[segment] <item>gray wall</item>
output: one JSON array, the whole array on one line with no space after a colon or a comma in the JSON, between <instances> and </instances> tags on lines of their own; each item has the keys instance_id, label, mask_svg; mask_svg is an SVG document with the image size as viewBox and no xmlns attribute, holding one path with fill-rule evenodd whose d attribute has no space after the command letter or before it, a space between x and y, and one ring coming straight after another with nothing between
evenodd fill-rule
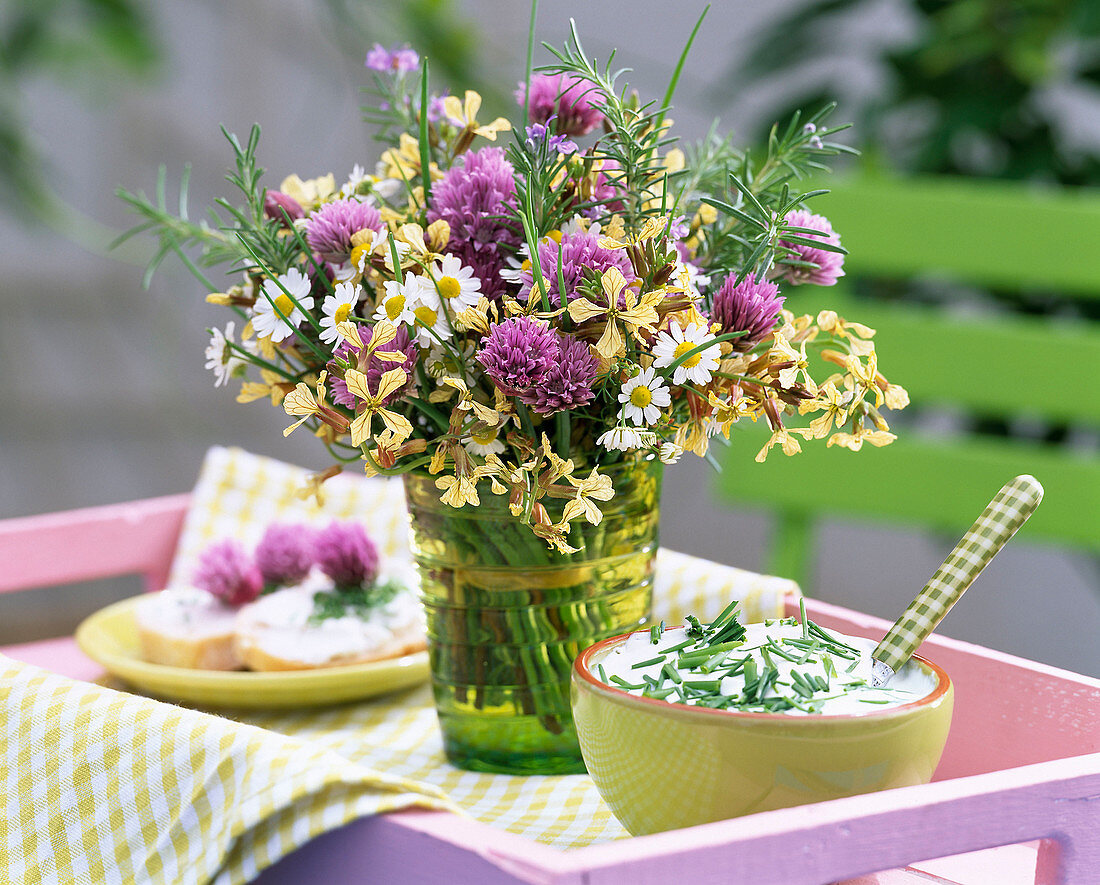
<instances>
[{"instance_id":1,"label":"gray wall","mask_svg":"<svg viewBox=\"0 0 1100 885\"><path fill-rule=\"evenodd\" d=\"M287 173L344 175L355 162L372 164L378 152L358 118L362 60L340 55L324 7L301 0L239 0L233 3L171 1L154 5L167 55L164 76L143 88L125 88L109 99L90 103L51 83L32 84L25 97L56 188L78 212L64 231L31 229L17 217L0 217L0 518L186 491L192 484L207 446L228 443L308 466L325 466L325 453L303 434L282 438L283 415L262 402L241 407L202 367L207 327L224 321L218 310L205 304L197 284L175 263L168 261L147 292L142 289L139 249L105 256L100 245L133 221L112 194L116 186L152 191L160 162L175 183L185 163L193 163L192 206L200 209L228 189L221 179L231 155L218 130L220 123L243 135L255 120L265 127L260 154L273 185ZM1028 544L1023 538L995 561L942 627L945 634L1100 676L1100 592L1094 559ZM892 618L929 577L955 539L837 523L826 527L817 547L818 580L807 591L827 600ZM588 51L604 59L614 39L621 64L640 69L630 80L645 94L659 96L701 2L670 24L669 5L652 2L585 3L542 3L539 35L555 45L565 41L567 17L575 16ZM667 546L752 569L761 567L761 547L769 530L768 515L727 510L710 500L711 468L692 458L667 473L662 535ZM732 55L739 53L765 13L750 2L715 4L683 79L674 120L682 136L699 137L713 114L702 97ZM66 631L84 613L137 590L134 582L108 582L47 595L0 598L0 643ZM469 0L459 5L483 23L485 65L510 85L521 76L527 17L526 3ZM768 95L721 88L729 129L743 129L768 107ZM873 72L851 59L844 70L853 94L875 86Z\"/></svg>"}]
</instances>

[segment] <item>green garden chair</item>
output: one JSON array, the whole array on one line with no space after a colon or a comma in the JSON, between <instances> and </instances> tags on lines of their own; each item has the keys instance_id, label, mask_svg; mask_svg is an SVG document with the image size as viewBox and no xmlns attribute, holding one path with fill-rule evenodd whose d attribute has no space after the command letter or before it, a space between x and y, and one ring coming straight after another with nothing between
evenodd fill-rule
<instances>
[{"instance_id":1,"label":"green garden chair","mask_svg":"<svg viewBox=\"0 0 1100 885\"><path fill-rule=\"evenodd\" d=\"M932 179L829 181L832 192L814 200L814 210L830 218L848 252L845 276L834 289L786 290L788 307L799 315L827 307L875 329L880 372L909 391L912 403L903 413L885 413L900 438L881 450L865 446L859 454L810 442L793 458L774 451L763 465L751 460L765 439L758 427L737 428L729 449L713 448L722 468L716 490L722 502L768 508L777 518L763 570L796 579L811 591L816 529L825 517L914 527L962 535L988 496L1015 474L1033 473L1047 489L1044 501L1027 527L1027 539L1100 553L1100 460L1095 439L1100 433L1100 192L1039 189L1018 184ZM953 303L921 304L918 293L932 281L997 290L1016 298L1015 309L980 310ZM990 426L1055 429L1032 436L979 432ZM865 297L868 281L884 281L900 298ZM932 416L947 414L961 429L950 433L930 431ZM1045 301L1057 308L1037 313L1018 308Z\"/></svg>"}]
</instances>

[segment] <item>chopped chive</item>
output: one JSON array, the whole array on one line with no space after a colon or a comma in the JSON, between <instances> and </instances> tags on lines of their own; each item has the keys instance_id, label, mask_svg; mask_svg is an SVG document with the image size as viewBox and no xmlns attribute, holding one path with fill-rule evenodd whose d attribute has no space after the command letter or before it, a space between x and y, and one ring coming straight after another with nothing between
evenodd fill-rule
<instances>
[{"instance_id":1,"label":"chopped chive","mask_svg":"<svg viewBox=\"0 0 1100 885\"><path fill-rule=\"evenodd\" d=\"M631 665L631 669L637 669L643 667L665 662L666 658L665 654L662 654L646 660L637 662Z\"/></svg>"},{"instance_id":2,"label":"chopped chive","mask_svg":"<svg viewBox=\"0 0 1100 885\"><path fill-rule=\"evenodd\" d=\"M674 653L682 650L695 643L694 639L688 639L665 650L665 653Z\"/></svg>"},{"instance_id":3,"label":"chopped chive","mask_svg":"<svg viewBox=\"0 0 1100 885\"><path fill-rule=\"evenodd\" d=\"M604 667L602 663L597 663L597 672L601 681L607 683L608 681Z\"/></svg>"},{"instance_id":4,"label":"chopped chive","mask_svg":"<svg viewBox=\"0 0 1100 885\"><path fill-rule=\"evenodd\" d=\"M805 598L800 596L799 601L800 615L802 630L802 634L803 638L809 638L808 625L805 604Z\"/></svg>"},{"instance_id":5,"label":"chopped chive","mask_svg":"<svg viewBox=\"0 0 1100 885\"><path fill-rule=\"evenodd\" d=\"M704 690L716 692L720 690L721 680L717 679L713 680L700 680L684 681L684 685L692 689L700 690Z\"/></svg>"},{"instance_id":6,"label":"chopped chive","mask_svg":"<svg viewBox=\"0 0 1100 885\"><path fill-rule=\"evenodd\" d=\"M728 605L710 624L710 628L715 628L725 621L728 616L733 617L739 603L736 599Z\"/></svg>"},{"instance_id":7,"label":"chopped chive","mask_svg":"<svg viewBox=\"0 0 1100 885\"><path fill-rule=\"evenodd\" d=\"M846 673L852 673L860 663L860 658L856 658L846 669Z\"/></svg>"},{"instance_id":8,"label":"chopped chive","mask_svg":"<svg viewBox=\"0 0 1100 885\"><path fill-rule=\"evenodd\" d=\"M681 667L690 667L710 659L717 654L726 652L738 648L743 644L741 640L735 640L730 642L708 646L684 652L680 655L677 664Z\"/></svg>"},{"instance_id":9,"label":"chopped chive","mask_svg":"<svg viewBox=\"0 0 1100 885\"><path fill-rule=\"evenodd\" d=\"M642 689L646 687L645 683L631 683L617 675L612 675L610 678L611 682L627 690Z\"/></svg>"},{"instance_id":10,"label":"chopped chive","mask_svg":"<svg viewBox=\"0 0 1100 885\"><path fill-rule=\"evenodd\" d=\"M830 691L830 685L828 680L820 675L814 675L813 678L819 689L826 692Z\"/></svg>"},{"instance_id":11,"label":"chopped chive","mask_svg":"<svg viewBox=\"0 0 1100 885\"><path fill-rule=\"evenodd\" d=\"M678 685L682 683L682 678L671 662L666 660L662 668L662 672L672 681Z\"/></svg>"},{"instance_id":12,"label":"chopped chive","mask_svg":"<svg viewBox=\"0 0 1100 885\"><path fill-rule=\"evenodd\" d=\"M772 642L767 647L770 652L792 662L799 662L798 658L790 654L784 650L777 643Z\"/></svg>"},{"instance_id":13,"label":"chopped chive","mask_svg":"<svg viewBox=\"0 0 1100 885\"><path fill-rule=\"evenodd\" d=\"M657 688L649 687L644 692L642 696L663 700L675 691L674 687Z\"/></svg>"},{"instance_id":14,"label":"chopped chive","mask_svg":"<svg viewBox=\"0 0 1100 885\"><path fill-rule=\"evenodd\" d=\"M848 645L826 631L814 622L808 621L810 632L832 645L845 649L849 652L859 654L858 649Z\"/></svg>"},{"instance_id":15,"label":"chopped chive","mask_svg":"<svg viewBox=\"0 0 1100 885\"><path fill-rule=\"evenodd\" d=\"M889 699L882 699L860 698L860 702L866 703L877 704L886 704L890 703Z\"/></svg>"},{"instance_id":16,"label":"chopped chive","mask_svg":"<svg viewBox=\"0 0 1100 885\"><path fill-rule=\"evenodd\" d=\"M732 640L737 640L743 638L746 633L745 629L737 620L732 620L720 628L708 641L709 644L717 644Z\"/></svg>"},{"instance_id":17,"label":"chopped chive","mask_svg":"<svg viewBox=\"0 0 1100 885\"><path fill-rule=\"evenodd\" d=\"M837 674L831 655L825 654L822 657L823 665L828 676L835 678Z\"/></svg>"}]
</instances>

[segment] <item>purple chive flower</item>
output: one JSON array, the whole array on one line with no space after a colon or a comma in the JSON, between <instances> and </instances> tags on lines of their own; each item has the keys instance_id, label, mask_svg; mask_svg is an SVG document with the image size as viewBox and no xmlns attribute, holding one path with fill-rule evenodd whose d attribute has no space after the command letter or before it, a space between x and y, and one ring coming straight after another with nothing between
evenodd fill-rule
<instances>
[{"instance_id":1,"label":"purple chive flower","mask_svg":"<svg viewBox=\"0 0 1100 885\"><path fill-rule=\"evenodd\" d=\"M255 560L266 585L288 586L300 583L309 573L313 564L313 530L304 525L272 524L266 530L255 551Z\"/></svg>"},{"instance_id":2,"label":"purple chive flower","mask_svg":"<svg viewBox=\"0 0 1100 885\"><path fill-rule=\"evenodd\" d=\"M526 136L525 140L528 147L532 152L539 152L544 143L547 154L552 155L559 153L564 154L572 154L578 152L578 146L564 134L552 134L545 124L535 123L525 129Z\"/></svg>"},{"instance_id":3,"label":"purple chive flower","mask_svg":"<svg viewBox=\"0 0 1100 885\"><path fill-rule=\"evenodd\" d=\"M843 276L843 254L797 243L780 240L777 246L790 250L789 259L806 263L796 265L783 263L782 258L773 271L774 278L787 280L793 284L810 283L823 286L834 285L839 277ZM801 234L800 236L818 239L836 246L840 246L840 240L827 218L802 210L795 210L785 215L784 222L790 226L810 228L821 234Z\"/></svg>"},{"instance_id":4,"label":"purple chive flower","mask_svg":"<svg viewBox=\"0 0 1100 885\"><path fill-rule=\"evenodd\" d=\"M264 216L285 223L288 217L291 221L304 217L304 212L297 200L279 191L269 190L265 192L264 203Z\"/></svg>"},{"instance_id":5,"label":"purple chive flower","mask_svg":"<svg viewBox=\"0 0 1100 885\"><path fill-rule=\"evenodd\" d=\"M439 95L433 95L429 97L428 112L428 120L432 123L436 123L441 119L445 117L445 97L449 94L449 90L445 90L443 94Z\"/></svg>"},{"instance_id":6,"label":"purple chive flower","mask_svg":"<svg viewBox=\"0 0 1100 885\"><path fill-rule=\"evenodd\" d=\"M402 368L411 379L418 356L418 350L406 327L402 325L397 328L396 337L381 348L387 351L397 351L405 353L405 360L400 363L384 361L375 354L371 356L365 370L371 391L376 392L382 375L392 368ZM329 372L329 389L333 402L351 408L356 408L358 400L348 389L346 383L338 373L344 371L333 361L326 365ZM333 355L351 363L354 368L365 371L358 363L360 350L350 342L343 339ZM361 324L358 329L365 348L369 348L374 329ZM384 401L387 406L403 396L403 388L391 393Z\"/></svg>"},{"instance_id":7,"label":"purple chive flower","mask_svg":"<svg viewBox=\"0 0 1100 885\"><path fill-rule=\"evenodd\" d=\"M540 383L551 367L559 351L556 334L544 324L527 316L517 316L505 320L492 327L476 357L496 385L506 394L513 395L523 393Z\"/></svg>"},{"instance_id":8,"label":"purple chive flower","mask_svg":"<svg viewBox=\"0 0 1100 885\"><path fill-rule=\"evenodd\" d=\"M464 162L449 169L432 188L432 204L428 211L429 224L441 218L447 221L450 227L450 240L452 244L472 243L478 248L496 248L498 241L513 245L519 243L519 236L508 225L509 213L515 204L514 168L507 160L502 148L487 147L464 155Z\"/></svg>"},{"instance_id":9,"label":"purple chive flower","mask_svg":"<svg viewBox=\"0 0 1100 885\"><path fill-rule=\"evenodd\" d=\"M545 239L538 244L539 263L547 288L548 299L555 308L561 306L559 289L558 256L561 252L561 276L565 284L567 301L573 300L577 286L584 278L585 270L589 269L598 275L612 267L618 267L628 282L636 278L626 251L605 249L599 246L599 236L587 231L563 234L560 244L551 239ZM534 284L532 269L521 271L521 296L525 296Z\"/></svg>"},{"instance_id":10,"label":"purple chive flower","mask_svg":"<svg viewBox=\"0 0 1100 885\"><path fill-rule=\"evenodd\" d=\"M712 320L721 324L723 333L734 332L745 332L742 336L731 340L730 344L737 351L746 352L765 339L775 326L776 320L785 299L778 295L778 285L764 280L758 282L751 273L740 284L736 284L736 274L730 274L713 297L711 315Z\"/></svg>"},{"instance_id":11,"label":"purple chive flower","mask_svg":"<svg viewBox=\"0 0 1100 885\"><path fill-rule=\"evenodd\" d=\"M371 586L378 577L380 559L377 549L361 524L353 522L334 522L316 534L314 548L314 555L316 563L323 573L331 579L337 587Z\"/></svg>"},{"instance_id":12,"label":"purple chive flower","mask_svg":"<svg viewBox=\"0 0 1100 885\"><path fill-rule=\"evenodd\" d=\"M598 95L593 84L585 80L564 73L555 75L537 74L531 77L531 93L528 105L528 115L531 122L544 124L554 117L557 132L568 135L585 135L603 122L603 113L593 105L593 100ZM518 105L523 106L526 96L526 85L520 82L515 94Z\"/></svg>"},{"instance_id":13,"label":"purple chive flower","mask_svg":"<svg viewBox=\"0 0 1100 885\"><path fill-rule=\"evenodd\" d=\"M416 51L406 46L389 50L377 43L367 53L365 64L367 68L381 72L387 72L406 73L419 67L419 57Z\"/></svg>"},{"instance_id":14,"label":"purple chive flower","mask_svg":"<svg viewBox=\"0 0 1100 885\"><path fill-rule=\"evenodd\" d=\"M520 399L540 414L545 415L586 405L594 399L593 383L598 373L599 361L591 352L587 344L571 335L565 335L558 338L558 351L546 373L534 387L520 395Z\"/></svg>"},{"instance_id":15,"label":"purple chive flower","mask_svg":"<svg viewBox=\"0 0 1100 885\"><path fill-rule=\"evenodd\" d=\"M514 168L506 159L503 149L490 147L467 153L462 164L454 166L432 188L432 203L428 212L429 223L442 218L451 226L447 252L460 258L464 264L472 268L482 283L482 290L491 300L504 292L499 273L505 262L499 247L516 247L521 240L509 218L515 204Z\"/></svg>"},{"instance_id":16,"label":"purple chive flower","mask_svg":"<svg viewBox=\"0 0 1100 885\"><path fill-rule=\"evenodd\" d=\"M209 545L201 554L193 578L194 585L210 593L228 605L239 606L257 599L263 588L263 578L259 569L240 543L232 538Z\"/></svg>"},{"instance_id":17,"label":"purple chive flower","mask_svg":"<svg viewBox=\"0 0 1100 885\"><path fill-rule=\"evenodd\" d=\"M306 239L312 249L323 259L336 263L347 261L352 249L351 237L356 232L367 229L378 231L382 228L381 215L375 207L355 199L343 199L324 204L306 220Z\"/></svg>"}]
</instances>

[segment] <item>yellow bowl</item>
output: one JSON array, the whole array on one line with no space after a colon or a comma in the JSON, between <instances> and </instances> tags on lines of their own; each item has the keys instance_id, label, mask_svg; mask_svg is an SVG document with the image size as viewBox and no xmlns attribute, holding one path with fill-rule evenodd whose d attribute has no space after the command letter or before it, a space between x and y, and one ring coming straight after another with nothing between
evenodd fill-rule
<instances>
[{"instance_id":1,"label":"yellow bowl","mask_svg":"<svg viewBox=\"0 0 1100 885\"><path fill-rule=\"evenodd\" d=\"M953 707L953 686L944 670L917 655L912 659L937 681L935 689L920 700L904 705L855 714L797 716L717 710L635 696L599 681L593 672L609 651L628 637L618 635L583 650L574 663L571 685L573 714L583 759L600 793L618 820L635 836L669 830L765 811L930 781L946 743Z\"/></svg>"}]
</instances>

